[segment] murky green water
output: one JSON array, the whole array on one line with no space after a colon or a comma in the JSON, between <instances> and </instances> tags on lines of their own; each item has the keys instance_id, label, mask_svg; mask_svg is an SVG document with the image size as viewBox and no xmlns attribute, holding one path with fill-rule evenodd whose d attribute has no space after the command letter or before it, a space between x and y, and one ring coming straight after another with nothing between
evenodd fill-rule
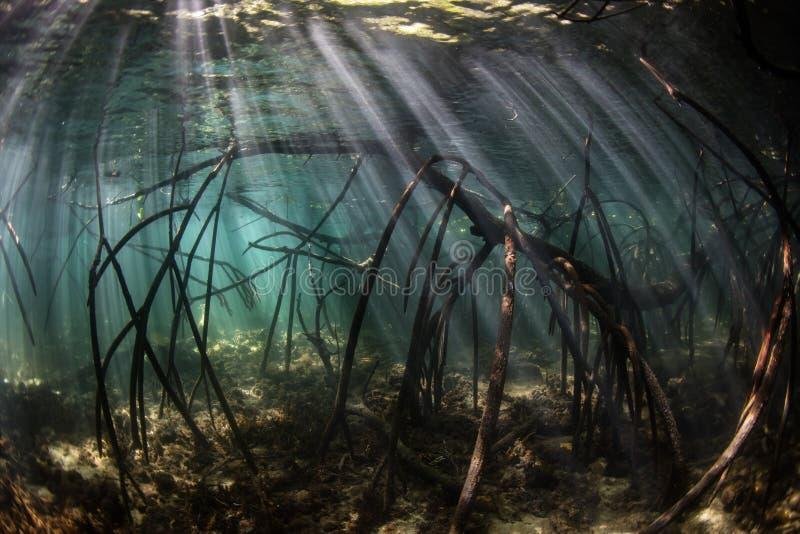
<instances>
[{"instance_id":1,"label":"murky green water","mask_svg":"<svg viewBox=\"0 0 800 534\"><path fill-rule=\"evenodd\" d=\"M715 379L739 390L753 363L780 279L773 259L779 246L776 216L752 164L716 120L757 157L791 217L797 212L792 127L798 118L797 87L757 66L737 37L736 19L725 7L692 2L610 5L607 19L586 23L555 15L568 6L503 0L447 1L146 1L0 1L0 206L8 225L0 231L7 258L0 265L0 369L5 380L75 380L79 390L94 389L93 356L109 358L108 387L125 398L142 348L137 342L129 305L138 311L155 356L168 368L171 341L178 341L182 372L190 372L195 352L216 353L239 338L256 367L267 347L270 369L284 365L286 339L296 339L286 362L314 360L321 342L338 374L363 275L396 202L425 159L437 154L466 160L486 178L467 176L451 214L437 257L438 266L465 266L479 251L486 235L468 202L479 203L498 222L504 212L491 187L510 199L522 230L540 242L549 282L519 284L512 338L512 368L526 358L558 374L562 340L543 292L555 291L560 303L567 280L561 260L579 263L586 291L600 291L617 323L632 329L640 351L665 381L687 369L695 346L699 358L721 362L741 346L744 371L724 371ZM422 290L413 292L406 311L399 289L429 217L442 206L448 190L423 183L410 199L391 240L356 355L405 363ZM498 241L484 267L494 279L477 298L481 360L487 367L497 330L502 282L503 248ZM471 301L460 297L449 324L449 365L468 372L473 356ZM792 37L781 17L758 16L754 24L775 42L758 44L778 62L791 62ZM265 269L292 249L301 279L296 291L285 290L272 344L267 343L286 263ZM600 320L590 320L586 360L600 362ZM715 119L675 99L642 60ZM684 288L662 306L647 304L666 282ZM90 284L91 261L107 239L98 258L109 263L96 287ZM573 236L575 215L588 185L597 201L584 206L580 230ZM417 265L427 267L439 225L435 223ZM454 181L462 168L454 159L435 167ZM578 4L579 18L607 7L591 2ZM328 213L355 166L359 170L333 211ZM115 252L120 271L106 258L126 235L131 238ZM171 238L184 232L174 243L175 263L169 261ZM314 239L302 238L325 217ZM203 185L220 158L219 174ZM187 276L184 308L179 288ZM521 253L520 268L533 267Z\"/></svg>"},{"instance_id":2,"label":"murky green water","mask_svg":"<svg viewBox=\"0 0 800 534\"><path fill-rule=\"evenodd\" d=\"M38 295L21 288L41 352L27 340L7 281L3 295L7 368L56 363L49 345L59 339L78 344L85 334L86 269L96 244L94 224L75 237L95 212L93 146L98 140L98 163L103 200L110 201L170 177L185 131L184 167L221 153L230 140L267 142L317 134L378 141L389 150L389 157L368 157L359 179L325 227L330 234L377 233L412 170L398 156L409 150L421 158L436 153L464 156L524 209L563 213L576 204L582 186L584 137L592 130L592 184L622 235L641 227L644 216L664 244L647 277L668 272L672 258L685 254L688 237L682 217L698 148L655 104L665 107L693 126L698 118L677 109L638 61L645 43L654 62L669 70L680 87L720 112L736 109L736 124L761 115L766 103L750 90L752 81L737 75L743 54L712 54L725 40L700 22L688 28L668 21L668 11L634 13L602 25L569 24L548 15L547 4L374 2L290 3L248 2L209 4L188 1L153 3L49 3L36 7L8 4L4 23L3 196L8 199L18 183L31 175L11 210L40 282ZM311 225L339 190L355 156L295 154L247 158L234 163L228 191L245 194L295 221ZM248 242L275 228L227 199L222 215L219 255L247 274L270 259L266 254L242 252ZM109 236L121 236L132 224L170 204L168 185L128 202L105 208ZM272 298L265 296L254 312L244 312L233 299L232 315L219 314L218 331L262 326ZM438 198L425 191L413 204L404 247L412 247L412 238ZM140 253L125 253L120 259L130 266L133 292L138 291L156 265ZM780 142L764 121L754 122L764 151L777 150ZM104 317L110 323L124 319L110 286ZM157 224L139 244L165 247L163 229ZM196 188L203 172L176 188L183 199ZM469 221L455 213L454 236L467 233ZM370 241L347 252L359 261L369 255ZM597 238L583 245L583 256L602 253ZM720 175L719 162L707 158L708 175ZM213 205L215 195L204 195L200 209ZM567 243L569 229L564 227L555 240ZM74 243L74 249L59 280L60 269ZM699 20L714 16L697 9Z\"/></svg>"}]
</instances>

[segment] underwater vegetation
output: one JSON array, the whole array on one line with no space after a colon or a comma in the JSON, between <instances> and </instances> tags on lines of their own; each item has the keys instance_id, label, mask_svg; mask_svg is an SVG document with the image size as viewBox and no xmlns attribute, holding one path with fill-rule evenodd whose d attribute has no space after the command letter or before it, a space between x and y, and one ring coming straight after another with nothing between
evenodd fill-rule
<instances>
[{"instance_id":1,"label":"underwater vegetation","mask_svg":"<svg viewBox=\"0 0 800 534\"><path fill-rule=\"evenodd\" d=\"M329 532L794 531L800 528L797 397L798 329L798 78L797 7L780 2L436 0L228 0L0 0L0 312L0 529L7 531L162 531Z\"/></svg>"}]
</instances>

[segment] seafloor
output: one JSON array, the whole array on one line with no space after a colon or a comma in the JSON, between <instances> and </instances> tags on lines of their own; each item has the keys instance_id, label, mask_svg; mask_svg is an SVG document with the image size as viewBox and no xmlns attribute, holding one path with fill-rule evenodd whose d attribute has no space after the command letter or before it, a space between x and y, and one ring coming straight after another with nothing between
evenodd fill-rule
<instances>
[{"instance_id":1,"label":"seafloor","mask_svg":"<svg viewBox=\"0 0 800 534\"><path fill-rule=\"evenodd\" d=\"M125 450L141 493L131 488L133 528L121 503L117 472L110 457L98 455L94 431L94 389L85 369L75 369L45 383L0 384L0 481L0 530L104 531L108 530L254 532L445 532L473 445L479 419L472 407L471 370L455 366L447 377L443 410L402 434L396 500L387 517L379 515L382 486L372 484L385 451L386 422L402 376L402 365L377 362L377 352L359 361L350 400L349 428L352 438L352 456L345 442L339 440L321 463L315 452L333 397L308 346L297 348L301 354L287 374L274 363L266 378L257 378L262 332L243 332L215 345L211 354L232 406L259 466L255 476L240 458L216 404L210 418L203 395L193 404L199 426L213 441L213 450L198 449L178 415L168 408L160 418L155 387L148 405L149 464L138 450ZM637 434L623 435L624 453L611 454L608 432L599 434L591 449L574 448L570 430L570 395L562 393L556 358L514 348L495 448L470 521L470 530L492 532L625 532L646 526L663 506L667 466L656 464L644 424ZM710 503L670 528L683 532L792 531L800 530L800 466L797 447L785 446L775 480L767 481L773 459L766 434L754 438L744 456L736 461ZM700 350L693 374L670 379L665 385L685 443L692 482L712 462L731 434L743 393L724 387L718 360ZM128 444L126 411L116 413L122 444ZM182 366L197 367L189 351L185 351ZM120 391L116 391L117 406L125 406Z\"/></svg>"}]
</instances>

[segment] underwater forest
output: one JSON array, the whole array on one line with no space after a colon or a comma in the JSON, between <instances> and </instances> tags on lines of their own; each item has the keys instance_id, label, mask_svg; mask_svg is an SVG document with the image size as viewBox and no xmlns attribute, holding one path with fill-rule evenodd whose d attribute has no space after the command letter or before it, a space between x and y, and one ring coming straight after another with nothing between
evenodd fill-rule
<instances>
[{"instance_id":1,"label":"underwater forest","mask_svg":"<svg viewBox=\"0 0 800 534\"><path fill-rule=\"evenodd\" d=\"M0 0L0 532L429 533L800 532L800 306L800 4L780 0Z\"/></svg>"}]
</instances>

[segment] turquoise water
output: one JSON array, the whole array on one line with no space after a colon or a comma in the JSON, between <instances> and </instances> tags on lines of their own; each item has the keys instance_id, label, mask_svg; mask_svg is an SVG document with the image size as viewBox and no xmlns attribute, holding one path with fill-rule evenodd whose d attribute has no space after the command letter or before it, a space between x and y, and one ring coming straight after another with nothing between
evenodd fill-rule
<instances>
[{"instance_id":1,"label":"turquoise water","mask_svg":"<svg viewBox=\"0 0 800 534\"><path fill-rule=\"evenodd\" d=\"M664 245L647 276L668 273L672 259L686 254L688 238L684 213L699 147L656 106L656 101L704 135L709 126L673 104L638 60L646 42L649 58L672 75L678 86L737 124L752 125L762 149L778 169L780 138L762 118L767 107L780 105L757 97L752 77L740 76L744 53L714 54L727 39L700 23L681 28L666 9L641 10L600 25L567 24L548 14L548 5L490 3L345 2L317 5L247 2L214 5L188 1L136 5L123 2L45 3L40 7L11 6L4 20L3 199L30 175L10 211L40 281L37 296L20 283L38 348L26 338L8 280L4 277L5 368L30 376L55 363L50 344L79 343L85 334L86 271L96 245L95 222L82 232L56 286L60 268L84 223L94 216L93 144L98 139L98 165L103 199L109 201L170 177L185 134L182 168L219 154L233 138L242 144L320 134L379 141L390 154L367 158L358 181L324 227L331 235L360 234L367 227L374 238L413 170L399 159L403 150L423 158L435 153L463 156L492 179L521 208L540 211L554 200L552 211L563 214L576 205L582 187L584 138L592 128L592 184L601 199L630 201L641 213L621 203L608 203L608 215L622 236L647 218ZM296 155L248 157L233 164L228 191L243 193L294 220L311 226L335 197L355 155ZM246 274L269 260L265 253L241 253L247 243L276 228L226 199L222 213L218 254ZM169 205L169 186L104 210L111 242L135 222ZM213 325L221 333L236 328L262 327L273 300L267 295L252 313L232 304L232 315L220 314ZM438 196L423 190L411 206L402 247L409 249ZM122 254L134 293L142 289L155 264L140 253ZM124 320L112 287L102 288L105 322ZM163 220L136 243L166 247ZM201 172L176 188L180 195L190 195L205 174ZM708 180L722 175L718 161L707 157ZM585 243L582 255L602 253L598 238ZM359 262L369 254L370 241L350 252ZM455 212L454 232L467 232L468 221ZM741 157L720 140L718 149L735 161ZM698 7L691 16L701 21L716 14ZM567 227L553 237L564 246L570 233ZM201 211L214 204L215 194L201 199ZM19 262L12 264L17 278L22 278ZM701 212L701 230L711 224ZM197 253L208 252L205 239Z\"/></svg>"},{"instance_id":2,"label":"turquoise water","mask_svg":"<svg viewBox=\"0 0 800 534\"><path fill-rule=\"evenodd\" d=\"M146 343L136 344L135 320L166 370L173 342L185 361L244 340L254 370L267 351L270 371L304 360L332 357L328 394L333 395L363 280L394 207L427 157L449 157L434 168L455 182L466 160L474 170L461 185L435 258L435 223L415 265L423 269L406 304L400 290L428 220L443 207L451 183L424 178L397 221L355 351L358 370L368 354L399 364L422 352L419 377L429 373L442 339L449 340L448 366L469 372L475 331L486 363L498 331L503 280L502 219L505 196L543 263L534 264L528 251L519 252L519 268L534 276L517 281L511 364L523 353L558 374L563 342L550 307L560 302L574 328L585 331L583 353L598 373L607 325L623 326L663 383L690 371L696 353L722 370L709 381L747 383L781 282L779 237L797 215L797 83L758 63L744 44L732 9L698 2L624 3L587 2L568 5L507 0L215 1L48 0L0 2L0 203L5 220L0 232L6 257L0 265L0 373L7 382L66 383L93 393L101 358L111 359L104 381L116 395L134 397L138 362ZM422 346L409 345L426 291L422 285L426 265L466 267L486 240L495 246L483 267L487 286L477 296L477 328L473 327L470 298L457 298L444 339L431 334L446 299L439 294L421 321L432 325ZM781 6L752 13L757 48L778 65L791 65L797 42ZM592 318L581 328L574 286L564 262L577 268ZM289 261L296 261L300 286L279 291ZM90 284L94 258L104 266L97 286ZM172 374L196 378L198 360ZM148 403L159 394L155 379L148 374ZM674 289L674 295L653 306L653 294ZM186 279L186 305L181 305L180 280ZM267 270L290 250L293 258ZM589 22L592 12L613 16Z\"/></svg>"}]
</instances>

